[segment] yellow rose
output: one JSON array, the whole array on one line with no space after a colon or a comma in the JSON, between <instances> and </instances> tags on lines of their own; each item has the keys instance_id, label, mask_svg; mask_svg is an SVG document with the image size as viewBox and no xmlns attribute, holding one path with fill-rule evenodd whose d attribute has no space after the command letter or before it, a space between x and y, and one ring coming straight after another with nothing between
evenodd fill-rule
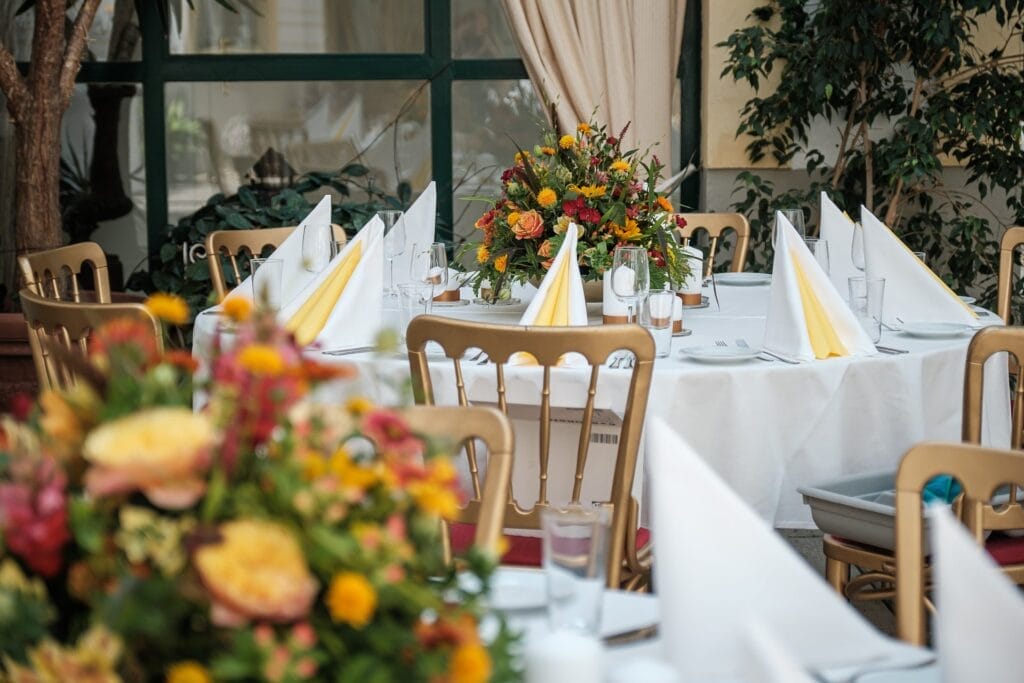
<instances>
[{"instance_id":1,"label":"yellow rose","mask_svg":"<svg viewBox=\"0 0 1024 683\"><path fill-rule=\"evenodd\" d=\"M94 495L100 496L126 491L141 490L154 505L168 509L179 509L192 506L205 492L205 481L201 476L208 465L210 452L218 440L217 432L208 416L184 407L159 407L148 409L102 424L88 435L83 445L83 457L91 465L85 476L86 487Z\"/></svg>"},{"instance_id":2,"label":"yellow rose","mask_svg":"<svg viewBox=\"0 0 1024 683\"><path fill-rule=\"evenodd\" d=\"M170 667L167 672L166 683L212 683L213 680L208 670L203 666L197 662L189 660L177 663Z\"/></svg>"},{"instance_id":3,"label":"yellow rose","mask_svg":"<svg viewBox=\"0 0 1024 683\"><path fill-rule=\"evenodd\" d=\"M481 243L478 247L476 253L476 259L479 264L483 264L487 262L490 257L490 253L488 247L484 244Z\"/></svg>"},{"instance_id":4,"label":"yellow rose","mask_svg":"<svg viewBox=\"0 0 1024 683\"><path fill-rule=\"evenodd\" d=\"M503 254L495 259L494 264L495 269L500 273L504 273L507 267L508 261L508 257L507 253Z\"/></svg>"},{"instance_id":5,"label":"yellow rose","mask_svg":"<svg viewBox=\"0 0 1024 683\"><path fill-rule=\"evenodd\" d=\"M558 142L559 146L563 149L568 149L574 145L576 140L573 136L569 135L563 135Z\"/></svg>"},{"instance_id":6,"label":"yellow rose","mask_svg":"<svg viewBox=\"0 0 1024 683\"><path fill-rule=\"evenodd\" d=\"M361 574L353 572L342 572L333 577L325 598L325 602L332 620L336 622L348 624L356 629L360 629L370 622L376 609L377 595L373 585Z\"/></svg>"},{"instance_id":7,"label":"yellow rose","mask_svg":"<svg viewBox=\"0 0 1024 683\"><path fill-rule=\"evenodd\" d=\"M484 683L490 679L492 672L492 663L488 652L479 642L469 642L457 646L450 657L448 670L450 683Z\"/></svg>"},{"instance_id":8,"label":"yellow rose","mask_svg":"<svg viewBox=\"0 0 1024 683\"><path fill-rule=\"evenodd\" d=\"M242 367L254 375L261 376L275 377L280 375L284 372L285 364L279 352L273 347L267 344L256 343L248 345L241 350L238 356L238 360Z\"/></svg>"},{"instance_id":9,"label":"yellow rose","mask_svg":"<svg viewBox=\"0 0 1024 683\"><path fill-rule=\"evenodd\" d=\"M222 524L219 528L220 541L202 546L195 553L193 561L201 579L213 598L212 619L219 626L241 625L251 620L286 622L298 620L308 613L318 589L318 583L309 570L300 545L290 530L278 524L259 519L241 519Z\"/></svg>"},{"instance_id":10,"label":"yellow rose","mask_svg":"<svg viewBox=\"0 0 1024 683\"><path fill-rule=\"evenodd\" d=\"M537 203L543 208L549 208L557 202L558 198L557 194L553 189L544 187L537 194Z\"/></svg>"},{"instance_id":11,"label":"yellow rose","mask_svg":"<svg viewBox=\"0 0 1024 683\"><path fill-rule=\"evenodd\" d=\"M189 308L187 303L179 296L161 293L154 293L145 302L146 308L157 318L174 325L183 325L189 320Z\"/></svg>"}]
</instances>

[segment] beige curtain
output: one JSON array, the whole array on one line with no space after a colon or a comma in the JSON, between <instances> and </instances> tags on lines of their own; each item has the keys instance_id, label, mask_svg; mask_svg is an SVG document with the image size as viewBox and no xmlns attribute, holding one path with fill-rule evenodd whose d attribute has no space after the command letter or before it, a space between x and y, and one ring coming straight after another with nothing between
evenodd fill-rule
<instances>
[{"instance_id":1,"label":"beige curtain","mask_svg":"<svg viewBox=\"0 0 1024 683\"><path fill-rule=\"evenodd\" d=\"M560 126L568 132L579 122L589 121L596 109L596 120L607 123L616 133L632 121L624 142L627 149L635 147L657 154L667 166L671 163L671 100L680 53L686 0L503 0L508 20L533 83L546 100L555 104Z\"/></svg>"}]
</instances>

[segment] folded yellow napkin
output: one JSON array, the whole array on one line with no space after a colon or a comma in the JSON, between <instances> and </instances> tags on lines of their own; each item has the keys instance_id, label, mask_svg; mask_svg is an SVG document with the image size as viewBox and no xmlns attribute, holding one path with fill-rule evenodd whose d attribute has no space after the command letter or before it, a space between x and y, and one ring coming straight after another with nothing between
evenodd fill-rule
<instances>
[{"instance_id":1,"label":"folded yellow napkin","mask_svg":"<svg viewBox=\"0 0 1024 683\"><path fill-rule=\"evenodd\" d=\"M820 300L797 259L791 257L792 266L795 272L810 343L816 358L821 359L848 355L848 351L838 336L827 310Z\"/></svg>"},{"instance_id":2,"label":"folded yellow napkin","mask_svg":"<svg viewBox=\"0 0 1024 683\"><path fill-rule=\"evenodd\" d=\"M551 286L533 323L539 326L567 326L569 322L569 288L568 279L569 271L567 259L563 259L560 264Z\"/></svg>"},{"instance_id":3,"label":"folded yellow napkin","mask_svg":"<svg viewBox=\"0 0 1024 683\"><path fill-rule=\"evenodd\" d=\"M300 345L306 345L315 340L328 321L330 314L346 287L360 261L362 253L362 242L354 244L334 268L333 272L328 276L287 322L285 326L288 331L292 332Z\"/></svg>"}]
</instances>

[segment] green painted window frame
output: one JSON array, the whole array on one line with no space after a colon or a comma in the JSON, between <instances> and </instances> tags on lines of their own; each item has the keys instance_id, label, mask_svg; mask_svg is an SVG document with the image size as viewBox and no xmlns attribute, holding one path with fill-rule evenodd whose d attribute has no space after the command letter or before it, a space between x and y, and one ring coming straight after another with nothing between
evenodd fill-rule
<instances>
[{"instance_id":1,"label":"green painted window frame","mask_svg":"<svg viewBox=\"0 0 1024 683\"><path fill-rule=\"evenodd\" d=\"M169 53L169 43L154 2L141 2L142 60L134 62L85 62L76 82L128 82L142 84L144 128L148 252L153 259L167 235L168 216L165 121L165 84L175 82L403 80L427 80L430 92L431 150L432 175L437 184L438 240L450 242L453 236L452 83L459 80L505 80L529 78L522 59L453 59L451 38L451 0L424 0L425 51L419 54L392 54L176 55ZM681 160L695 159L699 167L700 103L701 2L692 0L687 3L683 47L677 75L681 80ZM683 207L699 207L700 179L695 175L682 184L680 199Z\"/></svg>"}]
</instances>

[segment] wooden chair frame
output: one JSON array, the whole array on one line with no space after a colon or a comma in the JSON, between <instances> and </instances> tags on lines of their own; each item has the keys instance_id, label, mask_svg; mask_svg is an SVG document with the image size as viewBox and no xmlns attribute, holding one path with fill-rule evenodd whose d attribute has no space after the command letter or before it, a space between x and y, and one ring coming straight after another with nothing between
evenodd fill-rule
<instances>
[{"instance_id":1,"label":"wooden chair frame","mask_svg":"<svg viewBox=\"0 0 1024 683\"><path fill-rule=\"evenodd\" d=\"M531 327L483 324L432 316L417 316L410 324L406 334L413 388L418 403L434 405L434 393L425 347L430 340L439 344L453 363L459 405L469 406L460 358L471 348L484 350L496 371L498 409L508 416L504 367L516 352L526 352L534 356L543 374L543 386L540 397L539 462L540 472L537 501L530 509L521 508L513 497L509 502L502 522L506 528L541 529L541 510L549 506L548 484L551 426L551 371L565 353L574 352L585 357L591 369L578 446L570 502L579 502L590 443L590 435L600 368L610 355L620 350L631 351L635 356L619 439L611 490L611 539L607 572L608 587L644 588L649 581L649 552L636 550L637 505L632 495L638 452L653 369L655 349L653 339L647 331L637 325L613 325L589 327ZM471 471L476 467L474 454L469 453Z\"/></svg>"},{"instance_id":2,"label":"wooden chair frame","mask_svg":"<svg viewBox=\"0 0 1024 683\"><path fill-rule=\"evenodd\" d=\"M455 407L417 406L405 410L403 415L413 431L437 439L444 439L456 447L462 447L467 455L471 477L471 495L460 513L460 518L473 518L476 522L474 545L498 555L503 533L503 520L511 483L514 437L512 427L506 416L493 408L481 407ZM488 456L486 472L482 482L476 464L474 449L468 446L478 438L486 445ZM445 560L451 562L451 545L446 524L443 533Z\"/></svg>"},{"instance_id":3,"label":"wooden chair frame","mask_svg":"<svg viewBox=\"0 0 1024 683\"><path fill-rule=\"evenodd\" d=\"M1017 248L1024 245L1024 227L1015 226L1007 228L1001 240L1000 247L1000 256L997 291L997 313L1003 320L1005 324L1010 325L1011 309L1011 297L1013 286L1013 277L1014 255Z\"/></svg>"},{"instance_id":4,"label":"wooden chair frame","mask_svg":"<svg viewBox=\"0 0 1024 683\"><path fill-rule=\"evenodd\" d=\"M26 288L40 296L63 301L66 296L75 302L82 302L79 278L85 265L89 263L94 273L95 303L107 304L111 302L111 291L106 257L99 245L93 242L85 242L34 253L17 256L18 266ZM66 278L70 289L64 293L61 281Z\"/></svg>"},{"instance_id":5,"label":"wooden chair frame","mask_svg":"<svg viewBox=\"0 0 1024 683\"><path fill-rule=\"evenodd\" d=\"M41 390L53 388L63 389L75 385L77 379L72 369L50 350L52 345L59 345L69 352L87 354L87 340L93 330L109 320L128 317L147 322L151 325L158 349L162 349L162 332L159 322L142 304L126 303L83 303L59 301L42 297L26 288L20 291L20 301L25 319L31 334L37 336L38 356L34 346L33 354Z\"/></svg>"},{"instance_id":6,"label":"wooden chair frame","mask_svg":"<svg viewBox=\"0 0 1024 683\"><path fill-rule=\"evenodd\" d=\"M964 488L963 519L979 544L983 543L985 530L1024 529L1024 511L1019 504L1010 504L996 512L988 502L1000 487L1010 483L1011 496L1016 493L1017 484L1024 482L1024 453L984 448L970 444L924 443L914 447L905 455L898 470L896 484L896 563L900 570L896 574L897 630L900 638L915 645L925 645L925 613L926 571L923 554L922 509L921 491L930 478L944 474L954 476Z\"/></svg>"},{"instance_id":7,"label":"wooden chair frame","mask_svg":"<svg viewBox=\"0 0 1024 683\"><path fill-rule=\"evenodd\" d=\"M730 268L730 272L743 272L749 248L750 234L749 222L744 215L737 213L685 213L680 215L688 222L684 228L677 228L678 235L686 240L692 240L697 232L706 230L711 241L704 267L704 277L708 277L712 274L719 244L727 231L733 231L737 237Z\"/></svg>"},{"instance_id":8,"label":"wooden chair frame","mask_svg":"<svg viewBox=\"0 0 1024 683\"><path fill-rule=\"evenodd\" d=\"M297 227L262 228L241 230L219 230L208 233L205 243L211 280L219 301L223 299L230 290L227 285L224 269L221 259L221 253L227 256L236 285L242 281L241 271L239 267L238 256L246 252L255 257L260 255L265 248L270 247L277 249ZM341 225L331 224L334 241L343 243L348 239Z\"/></svg>"}]
</instances>

